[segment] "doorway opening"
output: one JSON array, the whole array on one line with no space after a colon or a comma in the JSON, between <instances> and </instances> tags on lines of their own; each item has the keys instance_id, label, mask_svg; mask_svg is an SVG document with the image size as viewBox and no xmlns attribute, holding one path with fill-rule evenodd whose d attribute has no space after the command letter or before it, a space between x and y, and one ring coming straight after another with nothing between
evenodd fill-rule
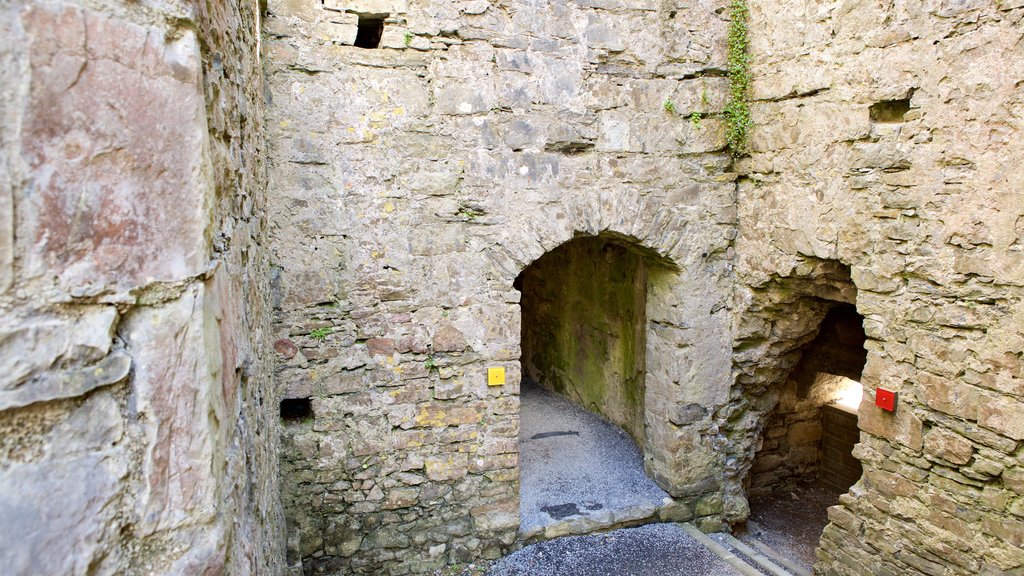
<instances>
[{"instance_id":1,"label":"doorway opening","mask_svg":"<svg viewBox=\"0 0 1024 576\"><path fill-rule=\"evenodd\" d=\"M521 292L521 360L523 377L520 413L520 489L521 537L525 540L643 522L655 516L669 496L644 474L644 452L647 442L645 394L648 280L652 262L643 249L615 237L577 237L543 255L520 274L513 286Z\"/></svg>"},{"instance_id":2,"label":"doorway opening","mask_svg":"<svg viewBox=\"0 0 1024 576\"><path fill-rule=\"evenodd\" d=\"M867 357L863 319L852 304L833 303L819 325L817 335L801 349L800 361L781 385L778 403L768 417L748 480L751 513L747 526L749 533L809 570L815 561L815 550L827 521L827 511L861 476L861 463L851 454L859 438L857 416L862 390L860 379Z\"/></svg>"}]
</instances>

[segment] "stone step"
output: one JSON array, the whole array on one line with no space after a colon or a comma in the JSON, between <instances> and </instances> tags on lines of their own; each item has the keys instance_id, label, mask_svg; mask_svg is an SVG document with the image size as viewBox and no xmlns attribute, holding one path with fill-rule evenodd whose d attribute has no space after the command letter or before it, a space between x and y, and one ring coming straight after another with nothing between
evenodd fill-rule
<instances>
[{"instance_id":1,"label":"stone step","mask_svg":"<svg viewBox=\"0 0 1024 576\"><path fill-rule=\"evenodd\" d=\"M693 525L688 523L680 524L685 532L714 553L744 576L764 576L764 573L755 566L747 562L732 550L701 531Z\"/></svg>"},{"instance_id":2,"label":"stone step","mask_svg":"<svg viewBox=\"0 0 1024 576\"><path fill-rule=\"evenodd\" d=\"M770 558L778 564L784 567L796 576L813 576L813 571L807 567L796 561L787 557L763 542L754 535L764 532L759 525L748 519L747 524L748 533L743 537L743 541L749 544Z\"/></svg>"},{"instance_id":3,"label":"stone step","mask_svg":"<svg viewBox=\"0 0 1024 576\"><path fill-rule=\"evenodd\" d=\"M768 574L772 576L795 576L789 571L767 555L744 542L740 541L730 534L726 533L717 533L710 536L739 556L750 560L760 568L762 573Z\"/></svg>"}]
</instances>

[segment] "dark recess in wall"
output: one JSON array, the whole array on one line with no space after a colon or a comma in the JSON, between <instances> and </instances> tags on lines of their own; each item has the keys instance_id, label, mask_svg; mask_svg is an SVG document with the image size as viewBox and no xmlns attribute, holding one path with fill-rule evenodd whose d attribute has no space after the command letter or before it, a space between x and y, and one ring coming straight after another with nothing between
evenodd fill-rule
<instances>
[{"instance_id":1,"label":"dark recess in wall","mask_svg":"<svg viewBox=\"0 0 1024 576\"><path fill-rule=\"evenodd\" d=\"M879 123L900 123L905 121L904 116L910 109L910 97L902 99L878 102L870 106L869 111L869 116L871 121Z\"/></svg>"},{"instance_id":2,"label":"dark recess in wall","mask_svg":"<svg viewBox=\"0 0 1024 576\"><path fill-rule=\"evenodd\" d=\"M357 47L369 49L374 49L379 47L384 27L385 15L359 15L357 35L354 44Z\"/></svg>"},{"instance_id":3,"label":"dark recess in wall","mask_svg":"<svg viewBox=\"0 0 1024 576\"><path fill-rule=\"evenodd\" d=\"M299 398L295 399L285 399L280 402L280 417L285 423L298 422L308 418L312 418L313 414L311 400L308 398Z\"/></svg>"}]
</instances>

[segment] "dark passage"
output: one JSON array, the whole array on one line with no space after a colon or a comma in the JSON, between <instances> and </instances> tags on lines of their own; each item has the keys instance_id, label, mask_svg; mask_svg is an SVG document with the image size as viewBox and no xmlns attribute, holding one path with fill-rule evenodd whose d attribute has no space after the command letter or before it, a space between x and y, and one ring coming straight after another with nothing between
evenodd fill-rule
<instances>
[{"instance_id":1,"label":"dark passage","mask_svg":"<svg viewBox=\"0 0 1024 576\"><path fill-rule=\"evenodd\" d=\"M378 48L383 34L385 17L384 15L359 15L357 34L354 45L361 48L372 49Z\"/></svg>"},{"instance_id":2,"label":"dark passage","mask_svg":"<svg viewBox=\"0 0 1024 576\"><path fill-rule=\"evenodd\" d=\"M514 286L522 292L522 366L524 376L586 408L605 417L628 432L642 449L644 441L644 394L647 272L644 260L639 253L614 240L598 237L585 237L572 240L544 255L521 273Z\"/></svg>"},{"instance_id":3,"label":"dark passage","mask_svg":"<svg viewBox=\"0 0 1024 576\"><path fill-rule=\"evenodd\" d=\"M867 356L862 318L853 305L834 303L821 322L816 337L801 350L801 359L782 386L780 400L764 427L762 448L757 454L749 479L751 513L748 525L749 534L798 561L809 570L815 561L814 551L827 521L827 508L838 503L839 496L861 477L861 464L851 453L859 438L857 414L861 388L860 379Z\"/></svg>"}]
</instances>

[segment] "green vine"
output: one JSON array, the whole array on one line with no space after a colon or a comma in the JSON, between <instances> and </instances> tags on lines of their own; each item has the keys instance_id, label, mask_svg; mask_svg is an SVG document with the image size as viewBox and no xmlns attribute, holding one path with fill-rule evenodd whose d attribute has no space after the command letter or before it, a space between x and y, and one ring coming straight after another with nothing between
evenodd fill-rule
<instances>
[{"instance_id":1,"label":"green vine","mask_svg":"<svg viewBox=\"0 0 1024 576\"><path fill-rule=\"evenodd\" d=\"M730 98L725 110L727 125L726 141L728 147L735 158L747 152L749 131L752 125L748 104L749 84L750 86L749 69L750 61L748 51L747 24L749 11L745 0L731 0L730 13L730 22L728 30L728 60L727 65L730 84Z\"/></svg>"}]
</instances>

